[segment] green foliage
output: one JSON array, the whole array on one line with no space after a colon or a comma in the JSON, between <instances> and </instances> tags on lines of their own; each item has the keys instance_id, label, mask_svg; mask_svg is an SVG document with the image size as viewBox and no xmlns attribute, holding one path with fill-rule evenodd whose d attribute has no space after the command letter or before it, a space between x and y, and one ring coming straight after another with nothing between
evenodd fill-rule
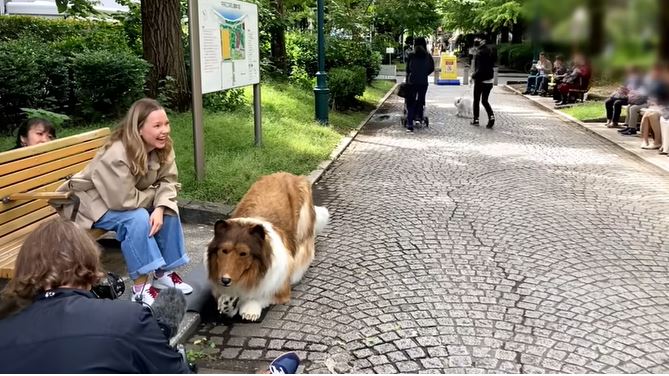
<instances>
[{"instance_id":1,"label":"green foliage","mask_svg":"<svg viewBox=\"0 0 669 376\"><path fill-rule=\"evenodd\" d=\"M121 114L136 100L143 96L144 80L149 68L148 63L132 54L104 51L96 51L87 53L75 55L72 62L72 67L77 108L77 112L89 120L99 120L109 117L115 117Z\"/></svg>"},{"instance_id":2,"label":"green foliage","mask_svg":"<svg viewBox=\"0 0 669 376\"><path fill-rule=\"evenodd\" d=\"M533 53L532 46L528 44L501 44L497 46L498 64L514 69L525 72L526 68L532 63L533 57Z\"/></svg>"},{"instance_id":3,"label":"green foliage","mask_svg":"<svg viewBox=\"0 0 669 376\"><path fill-rule=\"evenodd\" d=\"M247 104L247 101L245 97L244 89L232 89L205 94L203 97L203 105L205 109L214 112L230 112L238 109Z\"/></svg>"},{"instance_id":4,"label":"green foliage","mask_svg":"<svg viewBox=\"0 0 669 376\"><path fill-rule=\"evenodd\" d=\"M393 32L400 33L407 31L411 34L432 34L441 23L442 17L437 0L379 0L376 4L376 17L377 21L382 20Z\"/></svg>"},{"instance_id":5,"label":"green foliage","mask_svg":"<svg viewBox=\"0 0 669 376\"><path fill-rule=\"evenodd\" d=\"M100 13L94 9L94 5L100 4L98 0L55 0L59 13L67 13L68 15L86 17L85 16L96 15Z\"/></svg>"},{"instance_id":6,"label":"green foliage","mask_svg":"<svg viewBox=\"0 0 669 376\"><path fill-rule=\"evenodd\" d=\"M366 73L363 67L355 67L353 68L335 68L331 70L328 75L328 86L330 89L330 98L332 107L340 110L350 108L355 104L357 96L363 96L366 86L365 77Z\"/></svg>"},{"instance_id":7,"label":"green foliage","mask_svg":"<svg viewBox=\"0 0 669 376\"><path fill-rule=\"evenodd\" d=\"M45 43L63 40L75 36L79 36L90 41L105 42L105 46L109 46L111 42L118 46L124 44L126 38L122 26L107 22L87 20L63 19L50 19L26 16L4 16L0 18L0 42L30 37ZM88 36L93 33L96 36ZM105 41L106 38L111 41Z\"/></svg>"},{"instance_id":8,"label":"green foliage","mask_svg":"<svg viewBox=\"0 0 669 376\"><path fill-rule=\"evenodd\" d=\"M315 77L310 76L304 68L300 66L294 66L289 77L289 82L293 85L300 88L307 89L315 87Z\"/></svg>"},{"instance_id":9,"label":"green foliage","mask_svg":"<svg viewBox=\"0 0 669 376\"><path fill-rule=\"evenodd\" d=\"M516 23L523 13L525 1L521 0L442 0L440 4L440 8L443 14L443 21L446 28L453 30L459 29L465 32L480 32L486 30L492 30L496 31L505 26L510 26Z\"/></svg>"},{"instance_id":10,"label":"green foliage","mask_svg":"<svg viewBox=\"0 0 669 376\"><path fill-rule=\"evenodd\" d=\"M116 2L129 8L129 12L120 12L113 15L114 19L120 22L127 38L128 46L139 56L143 55L142 32L141 5L139 2L135 2L131 0L116 0ZM187 7L182 6L182 10L187 9Z\"/></svg>"},{"instance_id":11,"label":"green foliage","mask_svg":"<svg viewBox=\"0 0 669 376\"><path fill-rule=\"evenodd\" d=\"M7 132L19 125L23 118L21 108L43 108L60 112L68 108L69 100L69 75L65 59L54 49L35 40L17 40L0 44L0 98L0 132Z\"/></svg>"},{"instance_id":12,"label":"green foliage","mask_svg":"<svg viewBox=\"0 0 669 376\"><path fill-rule=\"evenodd\" d=\"M35 118L40 118L49 120L57 128L63 127L63 124L71 119L69 116L62 114L57 113L42 109L24 108L20 108L25 114L28 119Z\"/></svg>"},{"instance_id":13,"label":"green foliage","mask_svg":"<svg viewBox=\"0 0 669 376\"><path fill-rule=\"evenodd\" d=\"M333 37L326 38L326 70L342 67L363 67L365 71L365 82L371 82L376 75L380 72L381 56L378 52L373 51L367 44L360 42ZM286 49L290 67L299 67L305 70L308 74L313 76L317 71L317 51L316 36L312 33L288 33L286 40Z\"/></svg>"}]
</instances>

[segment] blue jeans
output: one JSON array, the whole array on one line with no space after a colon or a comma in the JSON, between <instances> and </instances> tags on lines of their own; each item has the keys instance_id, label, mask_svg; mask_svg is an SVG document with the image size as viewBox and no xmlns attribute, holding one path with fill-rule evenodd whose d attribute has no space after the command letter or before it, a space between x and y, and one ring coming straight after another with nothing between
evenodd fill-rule
<instances>
[{"instance_id":1,"label":"blue jeans","mask_svg":"<svg viewBox=\"0 0 669 376\"><path fill-rule=\"evenodd\" d=\"M543 75L530 75L527 80L527 84L526 91L529 92L535 92L539 90L543 87L543 83L547 76Z\"/></svg>"},{"instance_id":2,"label":"blue jeans","mask_svg":"<svg viewBox=\"0 0 669 376\"><path fill-rule=\"evenodd\" d=\"M140 208L127 211L107 211L98 221L93 224L93 228L97 228L109 231L116 231L117 240L121 242L121 249L126 262L130 278L134 280L140 276L148 274L158 269L172 270L188 263L189 259L185 252L183 230L178 216L164 215L162 228L152 237L148 236L151 228L149 220L150 212L146 209Z\"/></svg>"}]
</instances>

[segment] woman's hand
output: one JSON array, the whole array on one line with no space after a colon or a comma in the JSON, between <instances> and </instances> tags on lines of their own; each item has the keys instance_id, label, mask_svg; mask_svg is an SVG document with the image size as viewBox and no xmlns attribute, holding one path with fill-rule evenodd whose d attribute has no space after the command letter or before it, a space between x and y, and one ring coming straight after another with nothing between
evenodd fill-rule
<instances>
[{"instance_id":1,"label":"woman's hand","mask_svg":"<svg viewBox=\"0 0 669 376\"><path fill-rule=\"evenodd\" d=\"M161 206L154 209L150 216L150 219L149 219L151 227L150 231L149 236L150 237L154 235L161 229L163 225L164 207Z\"/></svg>"}]
</instances>

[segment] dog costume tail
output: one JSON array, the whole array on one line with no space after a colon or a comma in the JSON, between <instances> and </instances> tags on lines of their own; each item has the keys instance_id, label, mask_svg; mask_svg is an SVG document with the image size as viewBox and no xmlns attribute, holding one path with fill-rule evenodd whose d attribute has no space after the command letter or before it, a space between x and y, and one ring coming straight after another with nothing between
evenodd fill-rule
<instances>
[{"instance_id":1,"label":"dog costume tail","mask_svg":"<svg viewBox=\"0 0 669 376\"><path fill-rule=\"evenodd\" d=\"M324 229L328 223L329 219L329 212L327 208L322 206L314 206L315 211L316 215L315 228L315 232L318 236Z\"/></svg>"}]
</instances>

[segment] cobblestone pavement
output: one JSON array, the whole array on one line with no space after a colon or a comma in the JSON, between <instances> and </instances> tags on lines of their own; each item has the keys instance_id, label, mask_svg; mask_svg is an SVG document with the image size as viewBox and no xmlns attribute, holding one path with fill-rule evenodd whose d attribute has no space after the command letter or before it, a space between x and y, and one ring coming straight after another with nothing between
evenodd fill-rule
<instances>
[{"instance_id":1,"label":"cobblestone pavement","mask_svg":"<svg viewBox=\"0 0 669 376\"><path fill-rule=\"evenodd\" d=\"M491 100L498 114L494 130L467 125L470 120L454 117L453 99L471 88L431 86L427 97L431 127L407 136L399 125L400 102L393 96L315 187L318 201L331 209L331 225L318 240L316 259L288 305L272 307L261 324L203 325L196 338L209 338L204 367L250 372L283 351L296 350L304 360L304 372L415 373L464 373L503 372L512 373L669 372L669 179L614 146L533 106L528 100L495 87Z\"/></svg>"}]
</instances>

